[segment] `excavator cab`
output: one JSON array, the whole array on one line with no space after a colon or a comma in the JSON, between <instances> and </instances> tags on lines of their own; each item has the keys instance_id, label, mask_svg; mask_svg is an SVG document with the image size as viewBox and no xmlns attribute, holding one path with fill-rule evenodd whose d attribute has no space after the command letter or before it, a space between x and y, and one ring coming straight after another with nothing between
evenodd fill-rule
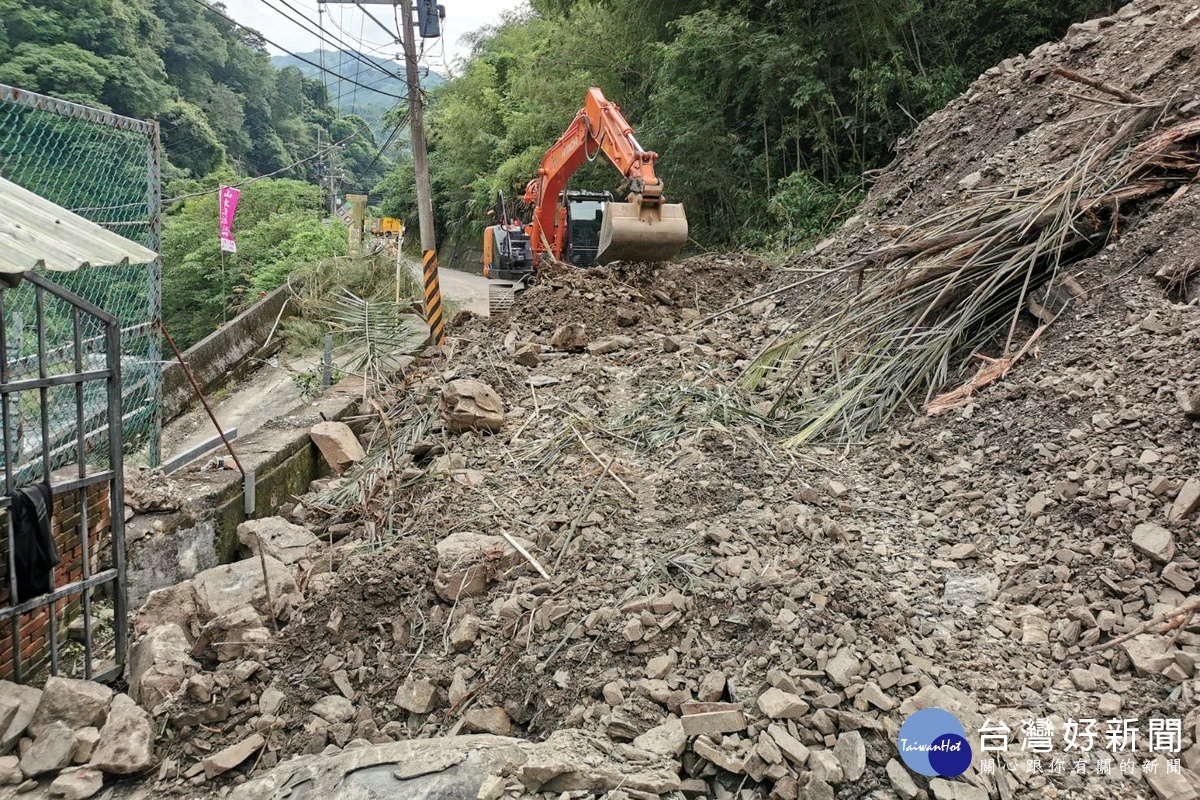
<instances>
[{"instance_id":1,"label":"excavator cab","mask_svg":"<svg viewBox=\"0 0 1200 800\"><path fill-rule=\"evenodd\" d=\"M496 203L488 213L497 223L487 227L484 232L483 253L483 271L486 278L504 281L521 281L531 273L534 267L533 254L529 237L520 221L516 219L509 219L503 193L498 191Z\"/></svg>"},{"instance_id":2,"label":"excavator cab","mask_svg":"<svg viewBox=\"0 0 1200 800\"><path fill-rule=\"evenodd\" d=\"M578 267L588 267L597 264L605 210L614 199L610 192L592 192L580 190L569 190L564 193L563 200L567 214L567 245L564 252L564 260Z\"/></svg>"},{"instance_id":3,"label":"excavator cab","mask_svg":"<svg viewBox=\"0 0 1200 800\"><path fill-rule=\"evenodd\" d=\"M489 312L497 315L511 307L517 292L534 270L534 257L529 236L520 220L509 218L503 193L498 191L496 204L489 210L489 214L497 223L484 229L482 262L484 276L489 279Z\"/></svg>"}]
</instances>

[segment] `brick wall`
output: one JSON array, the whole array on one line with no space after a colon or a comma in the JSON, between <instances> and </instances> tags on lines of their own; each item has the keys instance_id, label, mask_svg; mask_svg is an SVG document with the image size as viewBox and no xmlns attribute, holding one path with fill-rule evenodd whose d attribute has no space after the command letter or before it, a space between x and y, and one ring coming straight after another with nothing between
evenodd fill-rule
<instances>
[{"instance_id":1,"label":"brick wall","mask_svg":"<svg viewBox=\"0 0 1200 800\"><path fill-rule=\"evenodd\" d=\"M60 560L55 569L54 585L58 587L83 578L82 542L79 530L81 491L55 494L52 517L52 524ZM103 483L87 488L86 495L91 575L111 565L111 521L108 483ZM48 606L20 616L19 621L22 666L26 682L48 664L50 652L50 618ZM60 651L67 638L67 627L71 620L78 616L82 608L81 594L76 593L56 603ZM12 622L0 623L0 678L10 679L14 676ZM10 592L7 537L0 534L0 608L10 604ZM4 512L0 512L0 531L7 530ZM93 629L94 642L99 632ZM66 669L70 665L60 664L60 668ZM93 590L93 600L97 598L97 592Z\"/></svg>"}]
</instances>

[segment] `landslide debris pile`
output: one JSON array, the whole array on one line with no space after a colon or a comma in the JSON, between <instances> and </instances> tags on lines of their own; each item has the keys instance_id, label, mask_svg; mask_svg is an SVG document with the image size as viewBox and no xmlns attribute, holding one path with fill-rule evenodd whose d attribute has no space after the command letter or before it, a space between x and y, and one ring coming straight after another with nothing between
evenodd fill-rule
<instances>
[{"instance_id":1,"label":"landslide debris pile","mask_svg":"<svg viewBox=\"0 0 1200 800\"><path fill-rule=\"evenodd\" d=\"M859 288L834 311L766 349L751 372L751 385L785 377L795 396L787 399L800 428L792 444L831 434L855 443L884 425L905 403L920 402L931 411L945 411L968 404L974 392L1000 378L1033 347L1049 325L1067 312L1084 289L1065 271L1079 266L1076 277L1088 275L1087 259L1164 201L1167 206L1180 202L1200 175L1200 120L1188 115L1197 105L1191 93L1154 83L1172 70L1168 64L1138 83L1166 95L1153 100L1062 66L1049 67L1044 61L1025 72L1074 100L1045 111L1052 120L1009 145L1019 166L988 181L980 171L959 180L967 195L905 226L885 226L867 216L868 226L893 235L895 240L830 270L844 279L852 275ZM1159 277L1176 295L1200 297L1200 289L1189 287L1195 264L1165 266ZM949 395L932 397L974 357L987 363L973 379ZM1045 325L1029 333L1018 330L1023 316L1037 316ZM1037 139L1055 135L1057 151L1045 153ZM1176 48L1171 60L1189 59L1194 43ZM1093 95L1085 98L1073 90L1081 87Z\"/></svg>"},{"instance_id":2,"label":"landslide debris pile","mask_svg":"<svg viewBox=\"0 0 1200 800\"><path fill-rule=\"evenodd\" d=\"M1099 91L1051 76L1061 67L1151 99L1171 98L1172 125L1196 118L1199 14L1187 2L1138 3L995 69L917 130L854 218L832 239L779 270L747 256L706 256L670 265L556 273L520 297L508 318L455 325L448 348L421 359L394 393L364 408L366 456L270 518L238 529L249 558L153 595L138 619L129 693L162 724L157 792L215 796L233 781L237 798L327 797L371 790L418 798L449 786L484 797L937 797L1194 797L1200 789L1194 674L1200 651L1195 535L1200 527L1200 323L1193 297L1200 199L1190 184L1147 198L1130 216L1112 215L1110 237L1031 279L1031 288L1066 286L1036 305L1055 319L1011 368L937 417L905 405L865 445L784 447L797 407L840 362L815 359L799 377L780 370L745 388L759 355L842 308L858 289L853 273L786 289L805 270L844 265L894 244L893 235L986 191L1052 174L1089 147L1079 115L1109 116ZM898 760L895 735L908 714L930 706L954 712L973 739L983 722L1009 729L1012 744L953 780L916 776ZM1065 722L1092 718L1102 733L1086 756L1064 750ZM1181 720L1176 751L1149 751L1149 720ZM1103 735L1108 719L1134 720L1140 735L1119 750ZM1055 733L1051 752L1027 748L1031 722L1045 719ZM937 389L954 388L975 372L965 352ZM1025 343L1045 320L1022 311L1012 341ZM1010 313L991 353L1004 356ZM355 449L345 438L334 463Z\"/></svg>"}]
</instances>

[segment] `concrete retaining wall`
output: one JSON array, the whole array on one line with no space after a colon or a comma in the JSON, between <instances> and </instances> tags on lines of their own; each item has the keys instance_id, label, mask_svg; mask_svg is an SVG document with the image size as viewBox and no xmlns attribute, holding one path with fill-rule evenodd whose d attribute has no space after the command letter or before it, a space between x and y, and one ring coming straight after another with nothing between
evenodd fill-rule
<instances>
[{"instance_id":1,"label":"concrete retaining wall","mask_svg":"<svg viewBox=\"0 0 1200 800\"><path fill-rule=\"evenodd\" d=\"M235 528L246 519L242 477L237 470L202 471L198 462L173 476L180 494L186 499L180 512L140 515L127 526L129 569L128 595L131 608L137 608L154 589L167 587L191 578L202 569L235 560L239 545ZM255 474L255 518L275 516L280 506L307 492L310 482L331 472L309 435L310 427L323 419L336 420L355 414L362 396L361 379L350 376L316 400L304 403L286 416L287 427L265 427L237 440L237 452L244 467Z\"/></svg>"},{"instance_id":2,"label":"concrete retaining wall","mask_svg":"<svg viewBox=\"0 0 1200 800\"><path fill-rule=\"evenodd\" d=\"M481 237L469 240L462 237L452 237L443 242L438 251L439 266L476 274L482 274L482 241Z\"/></svg>"},{"instance_id":3,"label":"concrete retaining wall","mask_svg":"<svg viewBox=\"0 0 1200 800\"><path fill-rule=\"evenodd\" d=\"M295 313L295 303L288 302L289 294L287 286L281 286L227 324L184 352L184 359L189 365L206 394L220 388L247 363L247 358L262 348L282 310L285 317ZM176 360L165 366L163 372L163 421L170 421L186 411L197 399L181 365ZM271 341L279 342L277 336Z\"/></svg>"}]
</instances>

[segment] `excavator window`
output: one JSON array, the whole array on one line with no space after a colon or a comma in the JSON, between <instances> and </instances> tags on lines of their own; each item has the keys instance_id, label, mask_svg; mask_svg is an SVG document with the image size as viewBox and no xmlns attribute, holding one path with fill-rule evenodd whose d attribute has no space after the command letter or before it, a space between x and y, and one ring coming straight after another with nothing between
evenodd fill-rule
<instances>
[{"instance_id":1,"label":"excavator window","mask_svg":"<svg viewBox=\"0 0 1200 800\"><path fill-rule=\"evenodd\" d=\"M569 200L568 238L570 251L569 259L574 266L587 267L595 263L597 259L604 204L602 200Z\"/></svg>"}]
</instances>

